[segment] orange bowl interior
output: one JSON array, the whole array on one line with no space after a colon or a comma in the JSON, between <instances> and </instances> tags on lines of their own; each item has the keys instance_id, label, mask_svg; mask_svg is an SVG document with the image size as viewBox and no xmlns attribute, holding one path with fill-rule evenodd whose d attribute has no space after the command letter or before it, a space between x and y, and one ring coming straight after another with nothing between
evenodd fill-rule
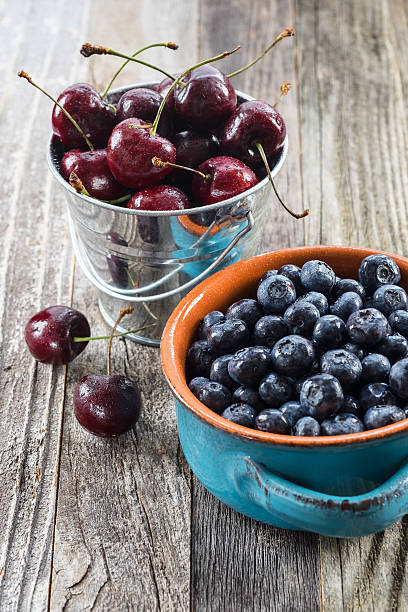
<instances>
[{"instance_id":1,"label":"orange bowl interior","mask_svg":"<svg viewBox=\"0 0 408 612\"><path fill-rule=\"evenodd\" d=\"M255 430L232 423L218 415L201 403L189 390L185 375L185 362L187 350L194 339L197 327L202 318L212 310L225 311L231 303L246 297L255 297L259 277L270 269L278 269L283 265L289 263L301 266L308 260L317 259L322 260L329 264L340 277L358 279L358 270L361 260L371 254L384 252L364 248L325 246L317 246L287 249L264 254L236 263L206 279L194 288L180 303L170 317L163 333L161 344L161 355L164 374L173 392L182 404L208 423L232 433L248 438L266 442L294 445L320 446L362 442L371 439L376 439L408 429L408 419L382 428L359 433L328 437L300 437L268 433ZM408 289L408 259L387 252L396 261L401 271L401 286Z\"/></svg>"}]
</instances>

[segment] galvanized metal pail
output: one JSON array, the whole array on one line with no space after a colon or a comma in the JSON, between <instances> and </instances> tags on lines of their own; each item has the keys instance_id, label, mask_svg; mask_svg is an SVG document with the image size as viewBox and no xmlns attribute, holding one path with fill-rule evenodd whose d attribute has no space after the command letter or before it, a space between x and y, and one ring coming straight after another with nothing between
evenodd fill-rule
<instances>
[{"instance_id":1,"label":"galvanized metal pail","mask_svg":"<svg viewBox=\"0 0 408 612\"><path fill-rule=\"evenodd\" d=\"M181 211L158 212L133 210L105 203L78 193L60 175L60 161L65 151L60 142L52 136L49 143L47 159L52 173L63 188L67 197L69 227L76 258L84 274L98 290L100 311L108 325L113 325L119 311L127 305L135 307L133 313L124 319L126 326L119 327L118 332L145 327L144 331L127 336L140 343L158 346L165 325L170 314L190 289L213 272L256 253L262 234L262 230L270 201L270 186L267 177L243 194L215 204ZM138 87L153 87L153 83L144 83L113 90L109 99L114 104L125 91ZM273 177L278 173L286 158L288 143L286 139L280 156L271 170ZM237 92L239 102L254 99L243 93Z\"/></svg>"}]
</instances>

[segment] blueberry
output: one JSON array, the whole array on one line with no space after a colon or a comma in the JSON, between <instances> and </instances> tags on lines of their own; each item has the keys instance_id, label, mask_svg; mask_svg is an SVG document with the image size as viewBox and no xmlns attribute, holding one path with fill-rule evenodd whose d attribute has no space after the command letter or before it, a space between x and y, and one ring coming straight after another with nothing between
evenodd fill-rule
<instances>
[{"instance_id":1,"label":"blueberry","mask_svg":"<svg viewBox=\"0 0 408 612\"><path fill-rule=\"evenodd\" d=\"M329 310L329 305L326 296L321 293L315 291L311 291L298 298L297 302L307 301L313 304L318 309L321 316L326 315Z\"/></svg>"},{"instance_id":2,"label":"blueberry","mask_svg":"<svg viewBox=\"0 0 408 612\"><path fill-rule=\"evenodd\" d=\"M405 310L396 310L390 314L388 320L391 327L394 332L397 332L404 336L408 338L408 312Z\"/></svg>"},{"instance_id":3,"label":"blueberry","mask_svg":"<svg viewBox=\"0 0 408 612\"><path fill-rule=\"evenodd\" d=\"M360 282L363 286L368 294L372 294L380 285L395 284L399 282L401 277L399 268L395 261L385 254L375 254L367 257L361 262L358 273Z\"/></svg>"},{"instance_id":4,"label":"blueberry","mask_svg":"<svg viewBox=\"0 0 408 612\"><path fill-rule=\"evenodd\" d=\"M343 403L341 409L341 413L356 414L354 415L359 416L361 415L361 411L358 404L357 400L353 396L349 395L345 395Z\"/></svg>"},{"instance_id":5,"label":"blueberry","mask_svg":"<svg viewBox=\"0 0 408 612\"><path fill-rule=\"evenodd\" d=\"M248 404L254 408L258 412L266 408L267 407L260 397L258 392L256 388L245 386L241 386L235 390L232 396L232 400L237 403L241 403Z\"/></svg>"},{"instance_id":6,"label":"blueberry","mask_svg":"<svg viewBox=\"0 0 408 612\"><path fill-rule=\"evenodd\" d=\"M346 322L351 313L361 309L363 305L363 302L361 298L357 293L353 292L345 292L340 296L330 308L330 313L339 317Z\"/></svg>"},{"instance_id":7,"label":"blueberry","mask_svg":"<svg viewBox=\"0 0 408 612\"><path fill-rule=\"evenodd\" d=\"M406 338L402 335L398 333L394 333L392 334L388 334L374 347L377 352L387 357L392 364L399 360L407 356L408 346L408 342Z\"/></svg>"},{"instance_id":8,"label":"blueberry","mask_svg":"<svg viewBox=\"0 0 408 612\"><path fill-rule=\"evenodd\" d=\"M362 388L359 397L359 404L362 410L365 411L373 406L384 405L392 405L397 403L397 400L390 387L390 386L385 383L379 382L369 383Z\"/></svg>"},{"instance_id":9,"label":"blueberry","mask_svg":"<svg viewBox=\"0 0 408 612\"><path fill-rule=\"evenodd\" d=\"M305 416L300 419L294 426L294 432L293 432L295 436L320 436L320 426L317 420L309 416Z\"/></svg>"},{"instance_id":10,"label":"blueberry","mask_svg":"<svg viewBox=\"0 0 408 612\"><path fill-rule=\"evenodd\" d=\"M265 280L270 277L275 276L278 274L278 270L274 269L271 269L264 273L260 278L258 282L258 286Z\"/></svg>"},{"instance_id":11,"label":"blueberry","mask_svg":"<svg viewBox=\"0 0 408 612\"><path fill-rule=\"evenodd\" d=\"M289 278L294 285L296 290L297 296L301 295L305 291L302 285L300 276L301 270L299 267L293 264L284 264L280 269L278 273Z\"/></svg>"},{"instance_id":12,"label":"blueberry","mask_svg":"<svg viewBox=\"0 0 408 612\"><path fill-rule=\"evenodd\" d=\"M225 322L225 317L223 313L219 311L212 311L205 316L200 323L198 328L197 335L198 339L206 340L207 338L208 332L211 326L217 323Z\"/></svg>"},{"instance_id":13,"label":"blueberry","mask_svg":"<svg viewBox=\"0 0 408 612\"><path fill-rule=\"evenodd\" d=\"M365 349L358 344L350 342L348 342L340 347L352 353L357 356L360 360L361 361L364 357L366 353Z\"/></svg>"},{"instance_id":14,"label":"blueberry","mask_svg":"<svg viewBox=\"0 0 408 612\"><path fill-rule=\"evenodd\" d=\"M296 401L288 401L283 404L280 408L280 410L291 427L294 427L297 421L305 415L305 411L301 406L300 402Z\"/></svg>"},{"instance_id":15,"label":"blueberry","mask_svg":"<svg viewBox=\"0 0 408 612\"><path fill-rule=\"evenodd\" d=\"M257 412L253 407L247 404L243 403L236 403L229 406L222 412L221 416L226 419L230 421L239 425L251 428L255 428L255 420Z\"/></svg>"},{"instance_id":16,"label":"blueberry","mask_svg":"<svg viewBox=\"0 0 408 612\"><path fill-rule=\"evenodd\" d=\"M304 264L301 270L301 281L304 288L309 291L316 291L325 295L329 295L333 288L336 280L335 274L331 267L323 261L315 260L310 260Z\"/></svg>"},{"instance_id":17,"label":"blueberry","mask_svg":"<svg viewBox=\"0 0 408 612\"><path fill-rule=\"evenodd\" d=\"M191 345L187 353L186 364L188 373L190 378L201 376L209 378L211 366L216 357L218 356L211 346L204 340L197 340Z\"/></svg>"},{"instance_id":18,"label":"blueberry","mask_svg":"<svg viewBox=\"0 0 408 612\"><path fill-rule=\"evenodd\" d=\"M300 395L300 402L306 413L319 421L321 421L337 413L341 408L344 397L343 391L339 381L331 375L322 373L315 375L309 378L303 383Z\"/></svg>"},{"instance_id":19,"label":"blueberry","mask_svg":"<svg viewBox=\"0 0 408 612\"><path fill-rule=\"evenodd\" d=\"M373 306L382 312L383 314L388 315L397 310L406 310L407 306L407 295L404 289L397 285L383 285L376 289L373 295Z\"/></svg>"},{"instance_id":20,"label":"blueberry","mask_svg":"<svg viewBox=\"0 0 408 612\"><path fill-rule=\"evenodd\" d=\"M290 399L292 394L292 386L287 378L276 373L270 373L261 380L258 391L261 398L267 405L275 408L279 407Z\"/></svg>"},{"instance_id":21,"label":"blueberry","mask_svg":"<svg viewBox=\"0 0 408 612\"><path fill-rule=\"evenodd\" d=\"M361 375L362 369L362 365L359 359L354 354L342 349L337 349L326 352L322 357L320 363L320 368L322 373L330 374L338 379L342 386L348 387L358 381Z\"/></svg>"},{"instance_id":22,"label":"blueberry","mask_svg":"<svg viewBox=\"0 0 408 612\"><path fill-rule=\"evenodd\" d=\"M278 340L287 335L290 334L290 327L283 317L275 315L268 315L260 318L256 323L252 335L253 342L257 345L263 345L272 348Z\"/></svg>"},{"instance_id":23,"label":"blueberry","mask_svg":"<svg viewBox=\"0 0 408 612\"><path fill-rule=\"evenodd\" d=\"M266 374L269 371L271 363L270 356L266 353L271 350L264 347L260 347L254 346L241 349L235 353L233 357L229 360L228 367L228 372L231 378L240 385L256 385Z\"/></svg>"},{"instance_id":24,"label":"blueberry","mask_svg":"<svg viewBox=\"0 0 408 612\"><path fill-rule=\"evenodd\" d=\"M227 310L225 315L227 319L239 319L245 322L250 330L252 329L257 321L263 314L261 307L257 301L253 299L242 299L232 304Z\"/></svg>"},{"instance_id":25,"label":"blueberry","mask_svg":"<svg viewBox=\"0 0 408 612\"><path fill-rule=\"evenodd\" d=\"M313 333L313 339L317 347L323 350L338 348L344 343L345 335L345 329L346 329L344 321L337 316L333 315L325 315L316 322Z\"/></svg>"},{"instance_id":26,"label":"blueberry","mask_svg":"<svg viewBox=\"0 0 408 612\"><path fill-rule=\"evenodd\" d=\"M296 298L296 291L294 285L290 279L284 276L277 274L266 279L258 286L257 297L259 302L264 310L265 314L280 314L284 312L288 306L294 302Z\"/></svg>"},{"instance_id":27,"label":"blueberry","mask_svg":"<svg viewBox=\"0 0 408 612\"><path fill-rule=\"evenodd\" d=\"M397 396L404 399L408 398L408 357L396 362L391 368L389 378L389 383L392 390Z\"/></svg>"},{"instance_id":28,"label":"blueberry","mask_svg":"<svg viewBox=\"0 0 408 612\"><path fill-rule=\"evenodd\" d=\"M197 395L198 390L206 383L210 381L207 378L203 377L195 377L190 381L188 385L190 390L191 390L194 395Z\"/></svg>"},{"instance_id":29,"label":"blueberry","mask_svg":"<svg viewBox=\"0 0 408 612\"><path fill-rule=\"evenodd\" d=\"M373 353L369 353L362 361L362 369L361 380L366 383L373 382L382 382L387 381L391 366L390 362L387 357L381 354Z\"/></svg>"},{"instance_id":30,"label":"blueberry","mask_svg":"<svg viewBox=\"0 0 408 612\"><path fill-rule=\"evenodd\" d=\"M291 429L290 425L283 415L280 410L273 408L268 408L259 413L255 420L256 428L261 431L280 434L290 434Z\"/></svg>"},{"instance_id":31,"label":"blueberry","mask_svg":"<svg viewBox=\"0 0 408 612\"><path fill-rule=\"evenodd\" d=\"M201 386L196 386L194 393L198 399L210 409L219 414L231 403L231 394L228 388L216 382L210 381L206 381L201 384Z\"/></svg>"},{"instance_id":32,"label":"blueberry","mask_svg":"<svg viewBox=\"0 0 408 612\"><path fill-rule=\"evenodd\" d=\"M310 338L312 335L315 323L320 317L319 310L311 302L305 301L297 301L288 307L284 314L284 318L290 326L293 334L298 334Z\"/></svg>"},{"instance_id":33,"label":"blueberry","mask_svg":"<svg viewBox=\"0 0 408 612\"><path fill-rule=\"evenodd\" d=\"M287 376L293 376L298 377L307 374L312 366L315 358L315 352L312 344L309 340L298 335L289 335L276 342L272 350L272 357L274 369L278 372Z\"/></svg>"},{"instance_id":34,"label":"blueberry","mask_svg":"<svg viewBox=\"0 0 408 612\"><path fill-rule=\"evenodd\" d=\"M368 409L364 416L364 424L367 430L383 427L402 420L406 418L404 411L396 405L381 405L379 406L373 406Z\"/></svg>"},{"instance_id":35,"label":"blueberry","mask_svg":"<svg viewBox=\"0 0 408 612\"><path fill-rule=\"evenodd\" d=\"M349 336L352 341L366 347L373 346L383 339L387 333L388 325L388 321L382 313L373 308L365 308L351 314L347 322L346 328Z\"/></svg>"},{"instance_id":36,"label":"blueberry","mask_svg":"<svg viewBox=\"0 0 408 612\"><path fill-rule=\"evenodd\" d=\"M355 414L347 413L341 413L324 420L321 425L321 434L327 436L341 435L361 432L364 430L364 426L362 422Z\"/></svg>"},{"instance_id":37,"label":"blueberry","mask_svg":"<svg viewBox=\"0 0 408 612\"><path fill-rule=\"evenodd\" d=\"M365 291L363 286L357 281L353 279L338 279L336 282L332 292L332 297L335 302L339 297L345 293L349 292L353 292L358 294L362 300L365 298Z\"/></svg>"},{"instance_id":38,"label":"blueberry","mask_svg":"<svg viewBox=\"0 0 408 612\"><path fill-rule=\"evenodd\" d=\"M232 358L232 354L228 354L217 357L214 361L211 366L210 375L210 380L217 382L227 387L232 390L236 388L237 384L233 381L228 372L228 364L231 358Z\"/></svg>"},{"instance_id":39,"label":"blueberry","mask_svg":"<svg viewBox=\"0 0 408 612\"><path fill-rule=\"evenodd\" d=\"M211 348L218 353L224 354L233 353L249 344L249 339L250 339L248 327L243 321L236 319L229 319L224 322L218 323L212 326L209 330L207 338L208 343Z\"/></svg>"}]
</instances>

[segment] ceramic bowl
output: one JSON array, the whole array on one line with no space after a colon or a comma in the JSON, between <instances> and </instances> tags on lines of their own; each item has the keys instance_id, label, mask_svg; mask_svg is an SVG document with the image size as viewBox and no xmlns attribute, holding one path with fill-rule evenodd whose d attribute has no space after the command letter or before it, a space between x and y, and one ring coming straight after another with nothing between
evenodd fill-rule
<instances>
[{"instance_id":1,"label":"ceramic bowl","mask_svg":"<svg viewBox=\"0 0 408 612\"><path fill-rule=\"evenodd\" d=\"M185 359L188 348L193 340L199 321L211 310L225 310L232 302L245 297L255 297L258 278L269 269L279 269L285 262L302 266L309 259L320 259L330 264L338 276L357 278L359 264L363 258L378 251L362 248L317 246L282 250L241 261L215 274L195 287L181 302L171 315L164 331L161 348L163 370L175 398L179 435L185 456L192 470L205 487L223 502L249 517L278 527L311 531L330 536L343 537L361 536L382 530L408 512L408 419L376 430L331 437L299 437L274 434L251 429L227 421L202 404L188 389L185 374ZM401 269L401 285L408 289L408 259L391 254Z\"/></svg>"}]
</instances>

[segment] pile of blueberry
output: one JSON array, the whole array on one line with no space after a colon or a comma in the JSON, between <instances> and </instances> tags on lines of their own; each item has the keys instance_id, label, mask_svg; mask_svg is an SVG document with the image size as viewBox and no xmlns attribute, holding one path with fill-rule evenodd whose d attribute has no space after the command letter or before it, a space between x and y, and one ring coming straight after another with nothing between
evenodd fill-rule
<instances>
[{"instance_id":1,"label":"pile of blueberry","mask_svg":"<svg viewBox=\"0 0 408 612\"><path fill-rule=\"evenodd\" d=\"M306 262L302 268L287 263L279 270L268 270L259 280L256 299L242 299L230 305L226 312L212 311L205 316L199 325L196 339L188 350L186 365L189 388L202 403L221 416L237 424L267 432L300 436L327 436L354 433L386 426L408 417L408 300L406 291L398 285L401 275L396 261L384 254L373 254L362 260L358 273L359 280L337 277L331 267L323 261L314 260Z\"/></svg>"}]
</instances>

